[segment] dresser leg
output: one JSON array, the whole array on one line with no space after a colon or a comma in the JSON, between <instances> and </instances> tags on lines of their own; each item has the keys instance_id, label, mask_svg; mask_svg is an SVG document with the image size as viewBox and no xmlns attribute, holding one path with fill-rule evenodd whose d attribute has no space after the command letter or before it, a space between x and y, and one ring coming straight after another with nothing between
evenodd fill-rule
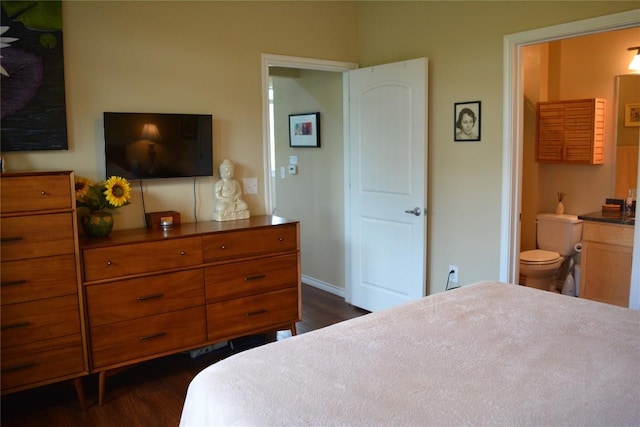
<instances>
[{"instance_id":1,"label":"dresser leg","mask_svg":"<svg viewBox=\"0 0 640 427\"><path fill-rule=\"evenodd\" d=\"M294 323L292 323L290 327L291 335L293 336L297 335L296 325L295 321Z\"/></svg>"},{"instance_id":2,"label":"dresser leg","mask_svg":"<svg viewBox=\"0 0 640 427\"><path fill-rule=\"evenodd\" d=\"M101 371L99 374L98 396L98 402L100 406L103 404L104 398L104 394L106 383L107 371Z\"/></svg>"},{"instance_id":3,"label":"dresser leg","mask_svg":"<svg viewBox=\"0 0 640 427\"><path fill-rule=\"evenodd\" d=\"M84 396L84 391L81 377L78 377L74 379L74 384L77 396L82 409L86 409L86 404Z\"/></svg>"}]
</instances>

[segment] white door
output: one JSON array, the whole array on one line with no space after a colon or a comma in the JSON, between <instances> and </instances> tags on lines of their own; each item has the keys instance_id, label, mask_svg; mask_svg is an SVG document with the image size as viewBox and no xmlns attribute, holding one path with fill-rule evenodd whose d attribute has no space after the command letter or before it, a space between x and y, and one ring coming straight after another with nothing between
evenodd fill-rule
<instances>
[{"instance_id":1,"label":"white door","mask_svg":"<svg viewBox=\"0 0 640 427\"><path fill-rule=\"evenodd\" d=\"M426 265L426 214L427 150L427 58L422 58L349 71L350 118L350 137L349 160L350 166L349 203L351 303L366 310L375 311L423 297L426 293L425 279Z\"/></svg>"}]
</instances>

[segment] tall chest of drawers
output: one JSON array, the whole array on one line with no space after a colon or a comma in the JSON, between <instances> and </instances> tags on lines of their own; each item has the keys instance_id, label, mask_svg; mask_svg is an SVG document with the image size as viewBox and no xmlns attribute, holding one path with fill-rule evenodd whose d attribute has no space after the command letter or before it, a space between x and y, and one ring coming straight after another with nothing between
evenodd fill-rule
<instances>
[{"instance_id":1,"label":"tall chest of drawers","mask_svg":"<svg viewBox=\"0 0 640 427\"><path fill-rule=\"evenodd\" d=\"M81 239L84 292L87 310L91 372L99 373L99 403L103 402L107 375L123 367L143 361L220 342L241 336L289 328L295 334L295 324L301 317L300 282L299 223L272 216L258 216L246 220L184 224L169 230L136 229L115 231L107 239Z\"/></svg>"},{"instance_id":2,"label":"tall chest of drawers","mask_svg":"<svg viewBox=\"0 0 640 427\"><path fill-rule=\"evenodd\" d=\"M88 374L82 303L80 296L80 273L73 171L4 173L1 178L1 213L0 217L1 237L1 358L2 368L1 385L3 394L74 378L79 398L83 402L81 376Z\"/></svg>"}]
</instances>

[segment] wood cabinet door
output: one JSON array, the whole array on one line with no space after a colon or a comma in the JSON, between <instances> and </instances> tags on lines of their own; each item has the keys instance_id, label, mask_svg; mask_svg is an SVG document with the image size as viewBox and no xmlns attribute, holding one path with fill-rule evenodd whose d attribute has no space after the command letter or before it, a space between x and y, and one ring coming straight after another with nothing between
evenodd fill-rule
<instances>
[{"instance_id":1,"label":"wood cabinet door","mask_svg":"<svg viewBox=\"0 0 640 427\"><path fill-rule=\"evenodd\" d=\"M632 257L633 248L629 247L591 242L584 242L582 254L582 273L583 277L581 293L584 298L625 307L628 307L630 286Z\"/></svg>"}]
</instances>

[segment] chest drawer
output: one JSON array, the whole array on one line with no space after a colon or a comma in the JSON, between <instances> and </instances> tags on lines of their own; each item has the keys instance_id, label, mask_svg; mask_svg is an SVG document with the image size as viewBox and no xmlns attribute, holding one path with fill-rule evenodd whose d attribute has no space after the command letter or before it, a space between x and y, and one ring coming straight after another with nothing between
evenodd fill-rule
<instances>
[{"instance_id":1,"label":"chest drawer","mask_svg":"<svg viewBox=\"0 0 640 427\"><path fill-rule=\"evenodd\" d=\"M28 176L12 177L2 177L1 205L3 213L16 212L25 212L41 210L60 209L72 209L74 201L71 192L70 178L68 174L66 175Z\"/></svg>"},{"instance_id":2,"label":"chest drawer","mask_svg":"<svg viewBox=\"0 0 640 427\"><path fill-rule=\"evenodd\" d=\"M265 258L248 261L209 267L205 269L205 281L207 304L227 299L291 287L298 287L298 258L296 254Z\"/></svg>"},{"instance_id":3,"label":"chest drawer","mask_svg":"<svg viewBox=\"0 0 640 427\"><path fill-rule=\"evenodd\" d=\"M130 244L83 250L84 276L84 281L91 281L176 268L197 265L202 263L202 242L200 237L195 237L144 243Z\"/></svg>"},{"instance_id":4,"label":"chest drawer","mask_svg":"<svg viewBox=\"0 0 640 427\"><path fill-rule=\"evenodd\" d=\"M297 249L298 238L297 235L297 228L295 224L286 224L286 225L255 229L256 230L245 230L241 232L231 232L219 233L203 236L203 244L204 258L205 262L211 262L236 257L244 257L282 251L293 251Z\"/></svg>"},{"instance_id":5,"label":"chest drawer","mask_svg":"<svg viewBox=\"0 0 640 427\"><path fill-rule=\"evenodd\" d=\"M66 296L15 304L6 305L2 306L1 319L2 328L1 345L3 350L7 347L67 335L78 334L80 330L78 300L76 295Z\"/></svg>"},{"instance_id":6,"label":"chest drawer","mask_svg":"<svg viewBox=\"0 0 640 427\"><path fill-rule=\"evenodd\" d=\"M32 259L2 262L0 273L1 281L1 292L2 304L10 304L77 293L75 259L73 254L50 257L46 259Z\"/></svg>"},{"instance_id":7,"label":"chest drawer","mask_svg":"<svg viewBox=\"0 0 640 427\"><path fill-rule=\"evenodd\" d=\"M91 285L86 287L88 314L91 327L143 317L196 306L204 304L203 273L202 268L175 273L151 276L97 285Z\"/></svg>"},{"instance_id":8,"label":"chest drawer","mask_svg":"<svg viewBox=\"0 0 640 427\"><path fill-rule=\"evenodd\" d=\"M234 299L207 305L207 321L208 339L213 340L240 336L247 333L253 333L265 329L293 323L299 320L298 299L297 287L258 295Z\"/></svg>"},{"instance_id":9,"label":"chest drawer","mask_svg":"<svg viewBox=\"0 0 640 427\"><path fill-rule=\"evenodd\" d=\"M72 335L9 348L2 351L1 387L3 391L14 388L38 382L80 373L85 370L83 356L82 341L80 335Z\"/></svg>"},{"instance_id":10,"label":"chest drawer","mask_svg":"<svg viewBox=\"0 0 640 427\"><path fill-rule=\"evenodd\" d=\"M204 315L204 306L124 322L120 322L91 328L91 335L93 366L97 368L148 356L194 345L205 341L206 333L206 327Z\"/></svg>"},{"instance_id":11,"label":"chest drawer","mask_svg":"<svg viewBox=\"0 0 640 427\"><path fill-rule=\"evenodd\" d=\"M2 261L7 261L74 253L75 247L74 242L72 213L53 214L0 218Z\"/></svg>"}]
</instances>

